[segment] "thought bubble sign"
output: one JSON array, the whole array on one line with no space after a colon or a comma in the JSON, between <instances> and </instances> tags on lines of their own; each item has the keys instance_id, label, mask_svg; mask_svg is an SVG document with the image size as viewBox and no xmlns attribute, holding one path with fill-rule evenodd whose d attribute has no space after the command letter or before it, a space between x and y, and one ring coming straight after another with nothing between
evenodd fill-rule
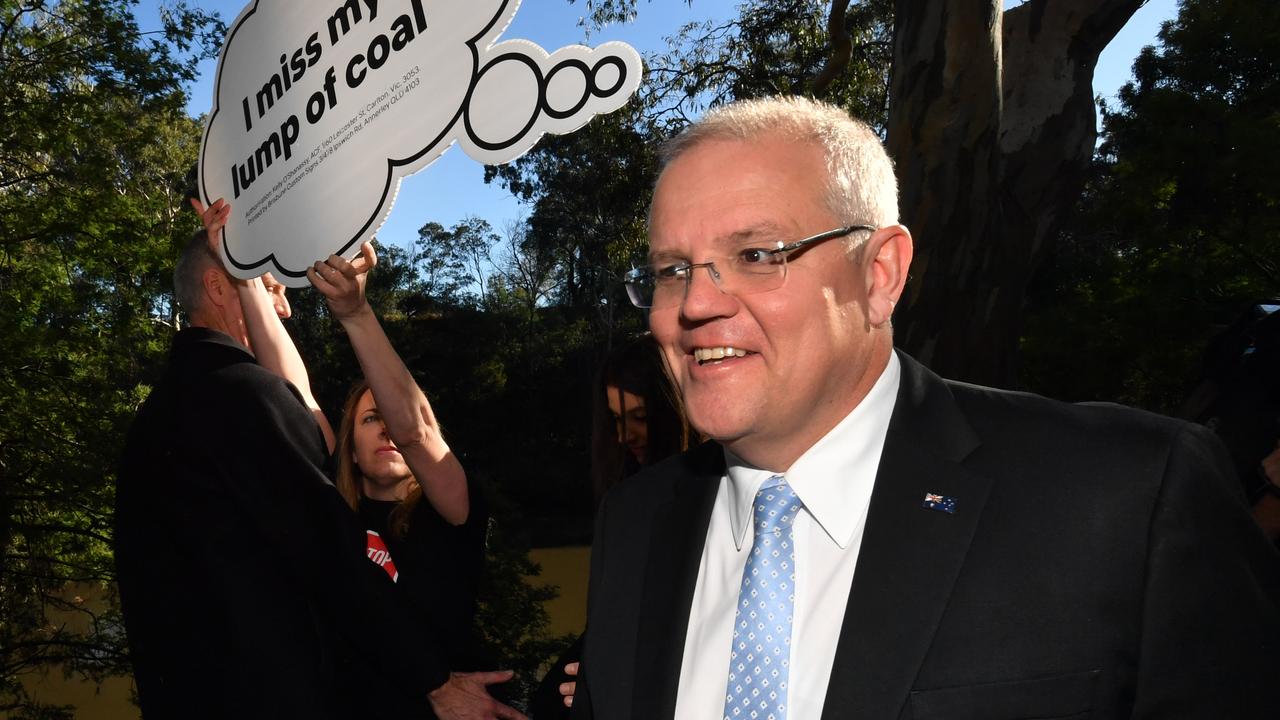
<instances>
[{"instance_id":1,"label":"thought bubble sign","mask_svg":"<svg viewBox=\"0 0 1280 720\"><path fill-rule=\"evenodd\" d=\"M403 178L429 165L457 142L471 158L490 165L512 161L530 149L543 133L571 133L597 114L618 110L638 88L642 70L639 54L627 44L609 41L597 47L567 46L549 54L531 41L498 39L516 13L520 0L257 0L242 11L229 32L219 61L214 99L200 151L200 190L206 204L222 196L233 204L222 244L225 265L236 277L251 278L268 271L292 288L306 285L305 268L334 253L351 259L387 218Z\"/></svg>"}]
</instances>

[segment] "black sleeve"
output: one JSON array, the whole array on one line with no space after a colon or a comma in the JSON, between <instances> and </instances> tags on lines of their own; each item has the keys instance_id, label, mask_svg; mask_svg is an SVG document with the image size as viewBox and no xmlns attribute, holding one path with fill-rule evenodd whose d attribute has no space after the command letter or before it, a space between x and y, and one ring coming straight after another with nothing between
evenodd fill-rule
<instances>
[{"instance_id":1,"label":"black sleeve","mask_svg":"<svg viewBox=\"0 0 1280 720\"><path fill-rule=\"evenodd\" d=\"M612 495L607 495L602 500L596 514L590 560L587 613L589 630L594 607L601 602L599 585L604 577L604 550L607 542L606 527L606 519ZM581 660L570 717L574 720L590 720L594 717L590 689L590 668L589 657L594 650L591 645L592 635L585 631L580 639ZM597 632L597 642L601 641Z\"/></svg>"},{"instance_id":2,"label":"black sleeve","mask_svg":"<svg viewBox=\"0 0 1280 720\"><path fill-rule=\"evenodd\" d=\"M1280 557L1249 516L1223 446L1206 429L1187 425L1171 447L1160 495L1150 526L1145 597L1134 718L1196 717L1271 718L1277 716L1274 691L1280 678Z\"/></svg>"},{"instance_id":3,"label":"black sleeve","mask_svg":"<svg viewBox=\"0 0 1280 720\"><path fill-rule=\"evenodd\" d=\"M565 664L580 661L583 636L580 635L551 665L530 697L529 714L532 720L567 720L570 716L570 709L564 705L563 698L559 690L560 684L578 680L568 675L564 671Z\"/></svg>"},{"instance_id":4,"label":"black sleeve","mask_svg":"<svg viewBox=\"0 0 1280 720\"><path fill-rule=\"evenodd\" d=\"M468 516L462 525L448 527L442 517L440 521L446 525L446 532L448 539L447 547L455 556L458 574L467 585L470 601L474 607L476 593L484 568L489 517L489 510L484 494L475 481L467 478L469 507Z\"/></svg>"},{"instance_id":5,"label":"black sleeve","mask_svg":"<svg viewBox=\"0 0 1280 720\"><path fill-rule=\"evenodd\" d=\"M460 525L453 525L444 520L424 497L420 500L411 517L407 534L403 540L390 539L392 557L404 558L398 589L401 595L434 631L442 646L450 669L458 671L496 670L496 658L483 641L477 629L478 599L485 567L488 514L482 495L473 480L468 479L469 510L467 519Z\"/></svg>"}]
</instances>

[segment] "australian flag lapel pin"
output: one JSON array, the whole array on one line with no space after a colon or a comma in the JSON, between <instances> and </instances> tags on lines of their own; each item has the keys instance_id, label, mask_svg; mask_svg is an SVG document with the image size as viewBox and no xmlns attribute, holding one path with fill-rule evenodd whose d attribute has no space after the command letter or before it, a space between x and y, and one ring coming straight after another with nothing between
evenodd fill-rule
<instances>
[{"instance_id":1,"label":"australian flag lapel pin","mask_svg":"<svg viewBox=\"0 0 1280 720\"><path fill-rule=\"evenodd\" d=\"M948 496L932 493L926 493L924 498L923 505L924 508L947 513L953 515L956 511L956 498Z\"/></svg>"}]
</instances>

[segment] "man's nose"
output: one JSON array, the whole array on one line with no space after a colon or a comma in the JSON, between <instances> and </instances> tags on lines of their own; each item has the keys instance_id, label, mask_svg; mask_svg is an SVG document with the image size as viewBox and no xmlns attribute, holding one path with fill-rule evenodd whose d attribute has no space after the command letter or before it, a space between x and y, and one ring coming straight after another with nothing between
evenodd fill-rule
<instances>
[{"instance_id":1,"label":"man's nose","mask_svg":"<svg viewBox=\"0 0 1280 720\"><path fill-rule=\"evenodd\" d=\"M720 286L722 279L718 271L713 264L707 263L691 267L689 279L681 309L682 316L689 320L701 320L719 316L725 316L735 314L738 302L736 298L722 290ZM705 273L698 272L701 268Z\"/></svg>"}]
</instances>

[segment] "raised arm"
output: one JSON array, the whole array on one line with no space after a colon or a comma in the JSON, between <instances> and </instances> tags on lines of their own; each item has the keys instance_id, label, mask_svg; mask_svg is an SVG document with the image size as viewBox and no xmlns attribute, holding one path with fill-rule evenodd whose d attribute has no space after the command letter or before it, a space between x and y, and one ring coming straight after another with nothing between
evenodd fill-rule
<instances>
[{"instance_id":1,"label":"raised arm","mask_svg":"<svg viewBox=\"0 0 1280 720\"><path fill-rule=\"evenodd\" d=\"M353 263L337 256L316 264L307 271L308 279L326 297L331 311L347 332L386 428L421 487L426 498L440 516L451 524L460 525L466 521L470 511L465 473L443 437L430 403L391 344L365 297L364 288L368 273L376 263L376 254L371 244L366 243Z\"/></svg>"},{"instance_id":2,"label":"raised arm","mask_svg":"<svg viewBox=\"0 0 1280 720\"><path fill-rule=\"evenodd\" d=\"M236 285L253 353L260 365L294 385L298 390L324 436L328 449L332 453L335 446L335 434L312 392L306 367L294 343L282 323L271 294L260 277L249 280L237 280ZM191 198L191 205L200 215L208 236L210 248L216 257L221 257L219 247L222 240L222 231L232 207L221 198L205 208L199 199Z\"/></svg>"}]
</instances>

